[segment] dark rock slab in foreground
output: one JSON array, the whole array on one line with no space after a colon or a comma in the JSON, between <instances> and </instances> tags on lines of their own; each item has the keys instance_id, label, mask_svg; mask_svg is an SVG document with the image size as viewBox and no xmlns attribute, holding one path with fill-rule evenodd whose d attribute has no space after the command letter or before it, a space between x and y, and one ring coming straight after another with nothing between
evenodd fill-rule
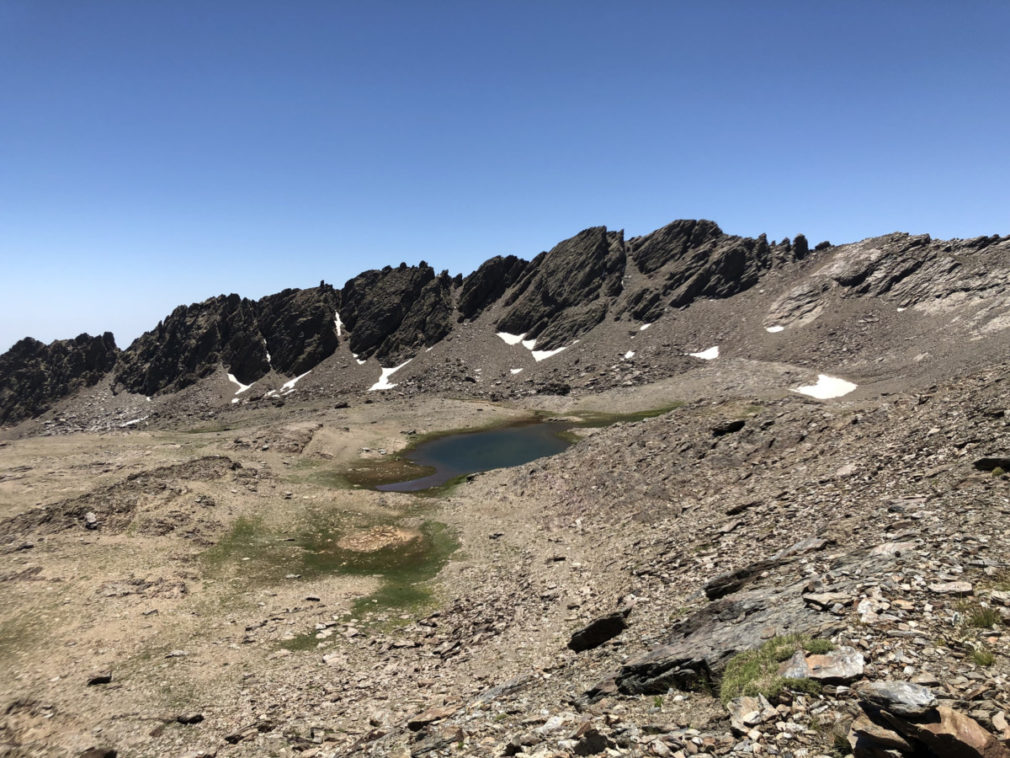
<instances>
[{"instance_id":1,"label":"dark rock slab in foreground","mask_svg":"<svg viewBox=\"0 0 1010 758\"><path fill-rule=\"evenodd\" d=\"M981 471L991 472L998 468L1004 471L1010 471L1010 456L992 456L978 459L973 463L974 468Z\"/></svg>"},{"instance_id":2,"label":"dark rock slab in foreground","mask_svg":"<svg viewBox=\"0 0 1010 758\"><path fill-rule=\"evenodd\" d=\"M630 607L596 619L586 626L573 634L568 643L567 647L576 652L581 652L595 648L616 637L628 627L627 617L630 612Z\"/></svg>"},{"instance_id":3,"label":"dark rock slab in foreground","mask_svg":"<svg viewBox=\"0 0 1010 758\"><path fill-rule=\"evenodd\" d=\"M869 682L857 689L863 714L853 722L848 736L855 758L883 755L904 756L927 756L931 758L1010 758L1010 749L995 736L970 717L947 706L939 705L931 691L924 687L907 682L895 681Z\"/></svg>"}]
</instances>

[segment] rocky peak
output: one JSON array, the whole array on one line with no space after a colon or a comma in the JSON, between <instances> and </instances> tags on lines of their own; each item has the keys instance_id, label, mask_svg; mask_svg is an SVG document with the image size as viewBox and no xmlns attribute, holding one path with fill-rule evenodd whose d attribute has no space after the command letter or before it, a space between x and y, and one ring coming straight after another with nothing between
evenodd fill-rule
<instances>
[{"instance_id":1,"label":"rocky peak","mask_svg":"<svg viewBox=\"0 0 1010 758\"><path fill-rule=\"evenodd\" d=\"M797 326L812 322L837 298L873 297L888 300L901 309L912 308L927 314L940 314L958 307L970 323L987 332L1002 328L1010 317L1006 296L1010 293L1010 267L1007 263L1010 250L1010 237L986 236L965 240L934 240L929 236L895 233L823 250L820 254L824 262L773 303L769 317L770 322Z\"/></svg>"},{"instance_id":2,"label":"rocky peak","mask_svg":"<svg viewBox=\"0 0 1010 758\"><path fill-rule=\"evenodd\" d=\"M330 285L321 282L320 287L308 289L287 289L279 293L267 296L258 301L258 326L270 356L272 368L285 375L300 375L334 353L338 345L335 323L339 293ZM252 350L257 356L264 354L260 351Z\"/></svg>"},{"instance_id":3,"label":"rocky peak","mask_svg":"<svg viewBox=\"0 0 1010 758\"><path fill-rule=\"evenodd\" d=\"M709 220L678 220L645 236L634 238L628 242L632 260L641 272L648 274L672 261L682 257L691 250L698 250L725 237L718 225Z\"/></svg>"},{"instance_id":4,"label":"rocky peak","mask_svg":"<svg viewBox=\"0 0 1010 758\"><path fill-rule=\"evenodd\" d=\"M477 316L488 306L499 299L525 272L529 263L511 254L505 257L496 256L486 261L477 269L462 281L462 288L457 307L462 318L471 319Z\"/></svg>"},{"instance_id":5,"label":"rocky peak","mask_svg":"<svg viewBox=\"0 0 1010 758\"><path fill-rule=\"evenodd\" d=\"M244 383L250 383L262 377L272 369L287 375L303 372L334 352L338 342L334 324L337 296L332 286L321 283L320 287L303 290L291 289L253 301L234 295L220 296L189 306L180 306L154 329L138 338L122 355L115 374L115 383L131 391L148 395L181 389L212 373L222 365Z\"/></svg>"},{"instance_id":6,"label":"rocky peak","mask_svg":"<svg viewBox=\"0 0 1010 758\"><path fill-rule=\"evenodd\" d=\"M53 401L70 394L81 388L97 383L115 364L118 351L112 334L107 332L100 336L82 334L73 339L54 341L48 345L29 337L20 340L7 352L0 356L0 424L12 423L43 413Z\"/></svg>"},{"instance_id":7,"label":"rocky peak","mask_svg":"<svg viewBox=\"0 0 1010 758\"><path fill-rule=\"evenodd\" d=\"M436 277L433 268L423 261L417 266L407 266L404 262L395 268L387 266L380 270L369 270L348 281L340 293L340 314L351 333L349 345L352 351L364 360L374 355L381 363L392 364L410 356L419 347L432 345L451 332L453 283L447 274Z\"/></svg>"},{"instance_id":8,"label":"rocky peak","mask_svg":"<svg viewBox=\"0 0 1010 758\"><path fill-rule=\"evenodd\" d=\"M592 328L606 316L607 304L602 298L616 296L621 292L626 260L623 232L609 232L604 226L587 229L555 246L550 252L541 254L531 262L506 302L509 309L496 325L499 330L536 338L540 347L547 349L561 346L568 340Z\"/></svg>"}]
</instances>

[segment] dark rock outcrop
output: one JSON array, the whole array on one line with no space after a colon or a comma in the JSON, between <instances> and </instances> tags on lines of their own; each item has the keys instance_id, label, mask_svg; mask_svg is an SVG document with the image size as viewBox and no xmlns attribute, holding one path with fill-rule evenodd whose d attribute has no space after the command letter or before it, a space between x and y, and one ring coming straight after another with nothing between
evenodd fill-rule
<instances>
[{"instance_id":1,"label":"dark rock outcrop","mask_svg":"<svg viewBox=\"0 0 1010 758\"><path fill-rule=\"evenodd\" d=\"M422 261L418 266L400 266L367 271L348 281L341 291L340 316L351 332L349 345L352 351L363 359L374 356L385 365L392 365L412 356L419 348L433 345L449 333L453 324L452 279L445 272L437 277L431 267Z\"/></svg>"},{"instance_id":2,"label":"dark rock outcrop","mask_svg":"<svg viewBox=\"0 0 1010 758\"><path fill-rule=\"evenodd\" d=\"M589 330L604 318L607 310L605 302L598 302L600 298L617 296L621 291L626 260L622 232L607 232L606 227L592 227L555 246L550 252L542 254L532 261L506 303L510 308L497 324L499 330L516 334L524 333L529 338L536 338L538 349L553 349Z\"/></svg>"},{"instance_id":3,"label":"dark rock outcrop","mask_svg":"<svg viewBox=\"0 0 1010 758\"><path fill-rule=\"evenodd\" d=\"M568 648L576 652L581 652L598 647L622 633L628 627L627 618L631 608L627 608L606 615L596 619L572 635L568 643Z\"/></svg>"},{"instance_id":4,"label":"dark rock outcrop","mask_svg":"<svg viewBox=\"0 0 1010 758\"><path fill-rule=\"evenodd\" d=\"M629 243L632 260L641 272L649 274L669 263L689 257L690 252L711 248L724 237L721 229L713 222L705 220L678 220L645 236L633 239Z\"/></svg>"},{"instance_id":5,"label":"dark rock outcrop","mask_svg":"<svg viewBox=\"0 0 1010 758\"><path fill-rule=\"evenodd\" d=\"M115 384L135 393L152 395L164 390L177 391L214 372L222 363L243 382L263 376L269 368L257 325L255 304L234 294L214 298L197 304L178 307L152 331L141 336L123 353L114 378Z\"/></svg>"},{"instance_id":6,"label":"dark rock outcrop","mask_svg":"<svg viewBox=\"0 0 1010 758\"><path fill-rule=\"evenodd\" d=\"M639 318L654 318L658 316L657 307L660 300L670 307L680 308L701 297L725 298L751 288L779 257L789 260L796 256L794 247L785 255L776 255L763 236L756 239L725 235L717 225L710 221L679 220L648 235L630 240L628 245L630 258L642 273L653 275L655 280L647 292L630 299L628 309Z\"/></svg>"},{"instance_id":7,"label":"dark rock outcrop","mask_svg":"<svg viewBox=\"0 0 1010 758\"><path fill-rule=\"evenodd\" d=\"M334 353L338 345L338 339L335 327L335 316L337 309L337 292L327 284L317 288L307 289L288 289L276 294L267 296L257 302L259 330L270 354L272 367L278 372L288 375L300 375ZM241 380L243 376L235 374Z\"/></svg>"},{"instance_id":8,"label":"dark rock outcrop","mask_svg":"<svg viewBox=\"0 0 1010 758\"><path fill-rule=\"evenodd\" d=\"M22 339L0 357L0 424L14 423L38 415L48 409L52 402L85 387L95 385L115 364L118 353L112 333L107 332L100 337L82 334L72 340L58 340L46 345L32 338Z\"/></svg>"},{"instance_id":9,"label":"dark rock outcrop","mask_svg":"<svg viewBox=\"0 0 1010 758\"><path fill-rule=\"evenodd\" d=\"M212 373L222 365L244 383L252 383L272 369L287 375L302 373L333 353L338 343L335 328L337 294L331 286L323 284L316 288L301 290L291 289L253 301L233 295L215 297L201 303L179 307L153 330L139 337L122 355L115 374L115 384L133 392L149 395L181 389Z\"/></svg>"},{"instance_id":10,"label":"dark rock outcrop","mask_svg":"<svg viewBox=\"0 0 1010 758\"><path fill-rule=\"evenodd\" d=\"M527 261L512 255L504 257L496 256L486 261L477 269L463 280L462 286L457 307L462 318L471 319L479 315L483 310L496 301L521 277L528 265Z\"/></svg>"}]
</instances>

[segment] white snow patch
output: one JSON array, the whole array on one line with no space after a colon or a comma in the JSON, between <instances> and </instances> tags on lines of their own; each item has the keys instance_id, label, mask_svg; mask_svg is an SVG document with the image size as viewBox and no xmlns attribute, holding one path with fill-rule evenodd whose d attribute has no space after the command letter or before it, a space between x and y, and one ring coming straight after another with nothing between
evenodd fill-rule
<instances>
[{"instance_id":1,"label":"white snow patch","mask_svg":"<svg viewBox=\"0 0 1010 758\"><path fill-rule=\"evenodd\" d=\"M644 331L648 329L652 324L653 323L644 323L639 327L639 331Z\"/></svg>"},{"instance_id":2,"label":"white snow patch","mask_svg":"<svg viewBox=\"0 0 1010 758\"><path fill-rule=\"evenodd\" d=\"M239 398L236 397L231 399L231 403L234 404L238 403L240 401Z\"/></svg>"},{"instance_id":3,"label":"white snow patch","mask_svg":"<svg viewBox=\"0 0 1010 758\"><path fill-rule=\"evenodd\" d=\"M151 402L151 398L150 397L146 397L146 402Z\"/></svg>"},{"instance_id":4,"label":"white snow patch","mask_svg":"<svg viewBox=\"0 0 1010 758\"><path fill-rule=\"evenodd\" d=\"M124 428L138 424L143 421L150 417L148 416L133 419L120 424L119 423L119 428Z\"/></svg>"},{"instance_id":5,"label":"white snow patch","mask_svg":"<svg viewBox=\"0 0 1010 758\"><path fill-rule=\"evenodd\" d=\"M766 327L766 331L769 333L778 333L784 331L784 327L780 325L773 325L775 326Z\"/></svg>"},{"instance_id":6,"label":"white snow patch","mask_svg":"<svg viewBox=\"0 0 1010 758\"><path fill-rule=\"evenodd\" d=\"M335 327L337 336L340 337L342 336L342 331L343 323L340 317L338 312L335 312Z\"/></svg>"},{"instance_id":7,"label":"white snow patch","mask_svg":"<svg viewBox=\"0 0 1010 758\"><path fill-rule=\"evenodd\" d=\"M539 362L559 353L567 348L567 346L562 347L551 350L535 350L537 339L524 340L525 333L520 335L515 335L503 332L496 332L497 336L510 345L521 343L523 347L530 351L535 361ZM572 344L576 344L579 340L575 340Z\"/></svg>"},{"instance_id":8,"label":"white snow patch","mask_svg":"<svg viewBox=\"0 0 1010 758\"><path fill-rule=\"evenodd\" d=\"M564 351L567 347L563 346L552 350L543 350L537 351L530 348L532 357L538 362Z\"/></svg>"},{"instance_id":9,"label":"white snow patch","mask_svg":"<svg viewBox=\"0 0 1010 758\"><path fill-rule=\"evenodd\" d=\"M425 352L430 352L433 350L434 346L432 346L425 349Z\"/></svg>"},{"instance_id":10,"label":"white snow patch","mask_svg":"<svg viewBox=\"0 0 1010 758\"><path fill-rule=\"evenodd\" d=\"M294 390L297 383L299 381L310 373L311 373L311 370L286 382L281 386L280 391L285 392L289 392Z\"/></svg>"},{"instance_id":11,"label":"white snow patch","mask_svg":"<svg viewBox=\"0 0 1010 758\"><path fill-rule=\"evenodd\" d=\"M521 368L514 368L509 370L512 375L516 375L522 372L524 370Z\"/></svg>"},{"instance_id":12,"label":"white snow patch","mask_svg":"<svg viewBox=\"0 0 1010 758\"><path fill-rule=\"evenodd\" d=\"M357 364L359 365L363 365L367 362L364 360L359 359L358 354L356 354L352 353L352 357L355 359Z\"/></svg>"},{"instance_id":13,"label":"white snow patch","mask_svg":"<svg viewBox=\"0 0 1010 758\"><path fill-rule=\"evenodd\" d=\"M689 356L705 360L712 360L719 357L719 346L714 346L712 347L697 353L688 353Z\"/></svg>"},{"instance_id":14,"label":"white snow patch","mask_svg":"<svg viewBox=\"0 0 1010 758\"><path fill-rule=\"evenodd\" d=\"M389 382L389 377L409 363L411 359L409 359L398 366L390 368L381 368L381 375L378 381L369 388L369 391L382 390L390 389L398 385Z\"/></svg>"},{"instance_id":15,"label":"white snow patch","mask_svg":"<svg viewBox=\"0 0 1010 758\"><path fill-rule=\"evenodd\" d=\"M262 342L264 349L266 358L269 366L272 368L272 361L271 356L269 352L266 340L264 339Z\"/></svg>"},{"instance_id":16,"label":"white snow patch","mask_svg":"<svg viewBox=\"0 0 1010 758\"><path fill-rule=\"evenodd\" d=\"M238 386L238 388L235 393L235 396L242 393L249 389L253 384L245 385L240 382L233 374L229 373L227 376L230 381Z\"/></svg>"},{"instance_id":17,"label":"white snow patch","mask_svg":"<svg viewBox=\"0 0 1010 758\"><path fill-rule=\"evenodd\" d=\"M903 312L907 309L904 307L898 307L896 311L900 313Z\"/></svg>"},{"instance_id":18,"label":"white snow patch","mask_svg":"<svg viewBox=\"0 0 1010 758\"><path fill-rule=\"evenodd\" d=\"M503 340L506 344L510 345L514 345L519 343L524 338L525 334L518 335L514 335L509 333L503 332L496 332L497 336Z\"/></svg>"},{"instance_id":19,"label":"white snow patch","mask_svg":"<svg viewBox=\"0 0 1010 758\"><path fill-rule=\"evenodd\" d=\"M819 399L829 399L843 396L851 392L857 388L857 385L840 378L819 374L817 384L797 387L793 391Z\"/></svg>"},{"instance_id":20,"label":"white snow patch","mask_svg":"<svg viewBox=\"0 0 1010 758\"><path fill-rule=\"evenodd\" d=\"M625 360L629 360L633 358L635 354L635 352L631 350L630 350L625 353L623 357Z\"/></svg>"}]
</instances>

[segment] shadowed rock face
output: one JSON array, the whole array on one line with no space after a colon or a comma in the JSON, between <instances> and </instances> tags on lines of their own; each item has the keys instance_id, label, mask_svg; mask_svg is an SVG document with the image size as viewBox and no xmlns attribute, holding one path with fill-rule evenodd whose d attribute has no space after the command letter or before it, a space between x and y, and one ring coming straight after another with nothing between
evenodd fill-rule
<instances>
[{"instance_id":1,"label":"shadowed rock face","mask_svg":"<svg viewBox=\"0 0 1010 758\"><path fill-rule=\"evenodd\" d=\"M338 345L335 323L338 296L336 291L328 286L302 290L290 289L262 298L257 304L259 311L258 324L274 369L286 375L301 375L335 352Z\"/></svg>"},{"instance_id":2,"label":"shadowed rock face","mask_svg":"<svg viewBox=\"0 0 1010 758\"><path fill-rule=\"evenodd\" d=\"M496 256L486 261L464 280L457 307L462 318L469 319L476 317L484 309L499 299L523 274L529 264L513 255L504 257Z\"/></svg>"},{"instance_id":3,"label":"shadowed rock face","mask_svg":"<svg viewBox=\"0 0 1010 758\"><path fill-rule=\"evenodd\" d=\"M550 252L542 254L531 262L506 303L510 308L497 324L499 330L516 334L523 333L538 340L538 349L550 349L562 346L567 341L589 330L606 317L606 302L596 302L605 297L614 297L621 292L626 259L622 232L608 232L605 227L592 227L555 246Z\"/></svg>"},{"instance_id":4,"label":"shadowed rock face","mask_svg":"<svg viewBox=\"0 0 1010 758\"><path fill-rule=\"evenodd\" d=\"M648 235L629 241L629 256L641 272L652 276L654 282L645 290L641 290L629 297L628 310L637 318L650 320L658 317L664 306L679 308L687 305L697 298L725 298L748 289L756 284L764 272L772 267L806 255L806 243L795 246L785 243L772 249L763 235L756 239L725 235L717 225L710 221L679 220Z\"/></svg>"},{"instance_id":5,"label":"shadowed rock face","mask_svg":"<svg viewBox=\"0 0 1010 758\"><path fill-rule=\"evenodd\" d=\"M114 366L118 351L112 334L107 332L99 337L82 334L72 340L59 340L46 345L30 337L20 340L6 353L0 356L0 424L14 423L46 411L51 403L84 387L94 385Z\"/></svg>"},{"instance_id":6,"label":"shadowed rock face","mask_svg":"<svg viewBox=\"0 0 1010 758\"><path fill-rule=\"evenodd\" d=\"M418 349L435 344L451 331L453 322L452 281L446 272L436 277L432 267L423 262L417 266L402 264L398 267L367 271L348 281L340 292L340 314L350 333L350 349L363 360L374 355L383 365L393 365L413 355Z\"/></svg>"},{"instance_id":7,"label":"shadowed rock face","mask_svg":"<svg viewBox=\"0 0 1010 758\"><path fill-rule=\"evenodd\" d=\"M326 284L307 290L286 290L254 302L235 295L221 296L193 305L179 307L153 330L142 335L120 356L114 383L130 391L150 395L160 392L179 390L214 372L220 364L245 384L263 377L271 368L286 375L302 373L333 353L338 343L334 324L337 296L332 287Z\"/></svg>"},{"instance_id":8,"label":"shadowed rock face","mask_svg":"<svg viewBox=\"0 0 1010 758\"><path fill-rule=\"evenodd\" d=\"M178 307L153 330L140 336L123 354L116 371L114 383L136 393L152 395L164 390L173 391L181 389L214 372L221 362L241 380L266 373L268 366L256 323L256 310L253 302L233 294L213 298L198 304Z\"/></svg>"}]
</instances>

